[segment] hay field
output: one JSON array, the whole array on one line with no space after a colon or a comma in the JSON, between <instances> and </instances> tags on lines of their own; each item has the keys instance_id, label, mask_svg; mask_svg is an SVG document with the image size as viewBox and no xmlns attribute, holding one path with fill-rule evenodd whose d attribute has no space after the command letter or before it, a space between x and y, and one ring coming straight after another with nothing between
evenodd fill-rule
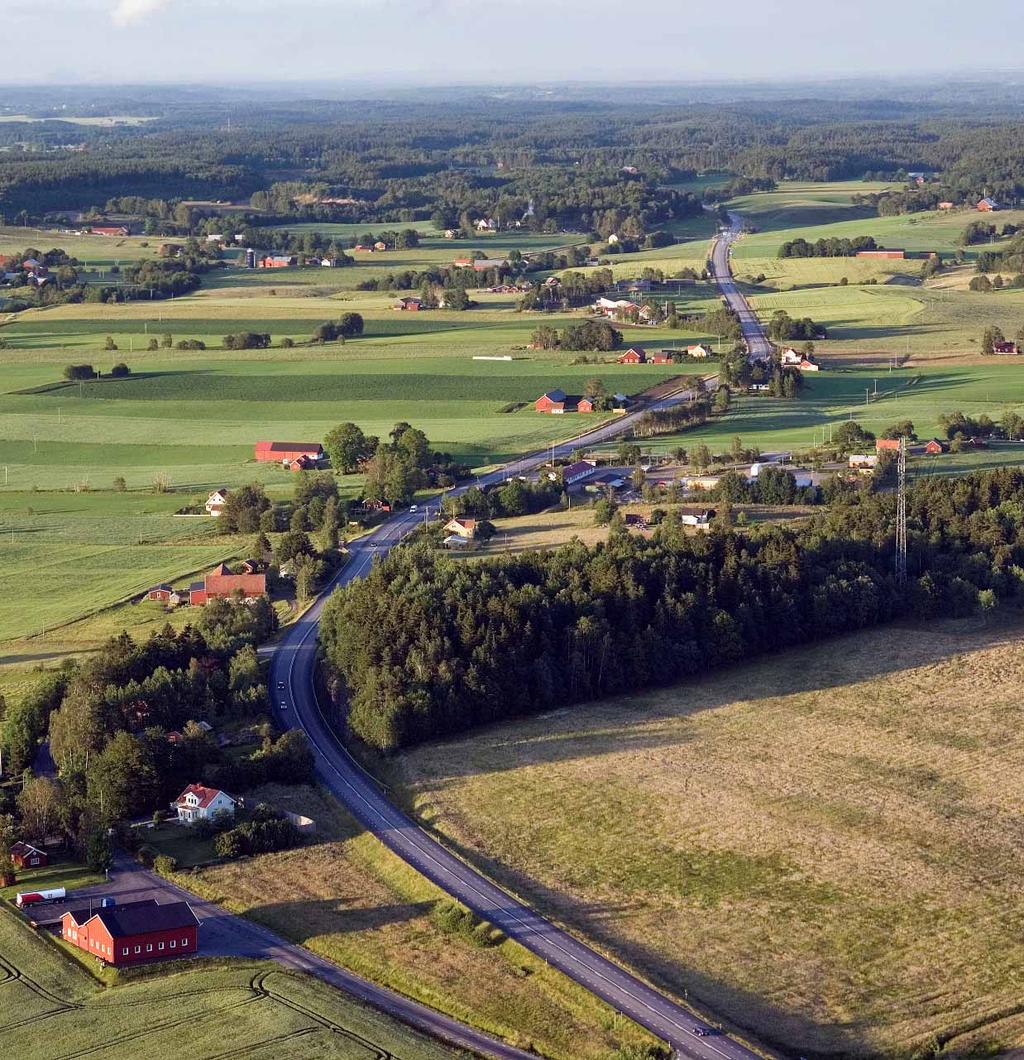
<instances>
[{"instance_id":1,"label":"hay field","mask_svg":"<svg viewBox=\"0 0 1024 1060\"><path fill-rule=\"evenodd\" d=\"M1003 615L986 627L976 621L903 625L858 634L648 695L625 697L497 727L469 738L421 748L403 757L394 770L423 817L471 858L679 997L688 995L793 1054L903 1057L938 1039L947 1057L1024 1047L1024 940L1019 883L1024 866L1024 819L1017 783L1024 760L1017 708L1024 689L1020 624Z\"/></svg>"}]
</instances>

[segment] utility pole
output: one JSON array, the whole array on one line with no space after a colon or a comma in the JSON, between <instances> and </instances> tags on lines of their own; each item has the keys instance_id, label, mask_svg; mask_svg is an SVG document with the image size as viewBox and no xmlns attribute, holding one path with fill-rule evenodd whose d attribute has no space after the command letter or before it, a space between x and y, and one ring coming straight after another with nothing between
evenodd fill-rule
<instances>
[{"instance_id":1,"label":"utility pole","mask_svg":"<svg viewBox=\"0 0 1024 1060\"><path fill-rule=\"evenodd\" d=\"M907 578L907 523L906 500L906 438L902 437L900 441L897 464L897 515L895 568L897 584L901 587L905 586Z\"/></svg>"}]
</instances>

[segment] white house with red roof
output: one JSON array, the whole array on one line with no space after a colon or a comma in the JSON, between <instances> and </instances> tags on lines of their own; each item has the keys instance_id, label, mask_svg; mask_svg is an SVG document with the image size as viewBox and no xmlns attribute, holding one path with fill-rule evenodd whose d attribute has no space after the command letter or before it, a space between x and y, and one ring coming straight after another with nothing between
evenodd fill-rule
<instances>
[{"instance_id":1,"label":"white house with red roof","mask_svg":"<svg viewBox=\"0 0 1024 1060\"><path fill-rule=\"evenodd\" d=\"M198 784L189 784L175 801L173 805L177 812L179 822L189 824L210 818L216 813L224 811L233 815L238 801L222 790Z\"/></svg>"}]
</instances>

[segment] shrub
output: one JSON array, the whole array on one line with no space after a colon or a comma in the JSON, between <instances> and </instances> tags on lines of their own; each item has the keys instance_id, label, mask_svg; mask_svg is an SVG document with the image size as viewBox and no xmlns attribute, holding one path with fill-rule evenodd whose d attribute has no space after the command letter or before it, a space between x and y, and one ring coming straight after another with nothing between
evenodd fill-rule
<instances>
[{"instance_id":1,"label":"shrub","mask_svg":"<svg viewBox=\"0 0 1024 1060\"><path fill-rule=\"evenodd\" d=\"M121 362L112 367L109 375L113 378L123 378L129 376L131 372L130 368L125 363Z\"/></svg>"},{"instance_id":2,"label":"shrub","mask_svg":"<svg viewBox=\"0 0 1024 1060\"><path fill-rule=\"evenodd\" d=\"M97 374L95 370L91 364L78 364L76 365L67 365L64 369L63 374L64 380L73 381L90 380L96 378Z\"/></svg>"},{"instance_id":3,"label":"shrub","mask_svg":"<svg viewBox=\"0 0 1024 1060\"><path fill-rule=\"evenodd\" d=\"M167 877L173 874L177 868L177 859L168 855L157 855L153 862L153 868L159 875Z\"/></svg>"}]
</instances>

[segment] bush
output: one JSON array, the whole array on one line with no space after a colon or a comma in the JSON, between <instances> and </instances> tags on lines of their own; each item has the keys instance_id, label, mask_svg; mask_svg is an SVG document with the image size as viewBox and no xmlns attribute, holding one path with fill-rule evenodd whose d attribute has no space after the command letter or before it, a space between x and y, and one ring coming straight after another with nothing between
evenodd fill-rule
<instances>
[{"instance_id":1,"label":"bush","mask_svg":"<svg viewBox=\"0 0 1024 1060\"><path fill-rule=\"evenodd\" d=\"M158 855L153 862L153 869L161 876L167 877L173 874L177 869L177 859L168 855Z\"/></svg>"},{"instance_id":2,"label":"bush","mask_svg":"<svg viewBox=\"0 0 1024 1060\"><path fill-rule=\"evenodd\" d=\"M64 368L63 375L64 379L71 381L91 380L97 377L97 373L91 364L80 364L76 365L68 365Z\"/></svg>"},{"instance_id":3,"label":"bush","mask_svg":"<svg viewBox=\"0 0 1024 1060\"><path fill-rule=\"evenodd\" d=\"M143 844L138 850L136 855L139 861L145 866L151 868L153 867L156 859L160 856L155 848L149 844Z\"/></svg>"},{"instance_id":4,"label":"bush","mask_svg":"<svg viewBox=\"0 0 1024 1060\"><path fill-rule=\"evenodd\" d=\"M189 339L187 340L181 340L176 344L176 348L180 350L206 350L206 344L202 340L194 339Z\"/></svg>"},{"instance_id":5,"label":"bush","mask_svg":"<svg viewBox=\"0 0 1024 1060\"><path fill-rule=\"evenodd\" d=\"M109 375L113 378L121 378L128 377L131 373L130 368L125 363L121 362L112 367Z\"/></svg>"}]
</instances>

